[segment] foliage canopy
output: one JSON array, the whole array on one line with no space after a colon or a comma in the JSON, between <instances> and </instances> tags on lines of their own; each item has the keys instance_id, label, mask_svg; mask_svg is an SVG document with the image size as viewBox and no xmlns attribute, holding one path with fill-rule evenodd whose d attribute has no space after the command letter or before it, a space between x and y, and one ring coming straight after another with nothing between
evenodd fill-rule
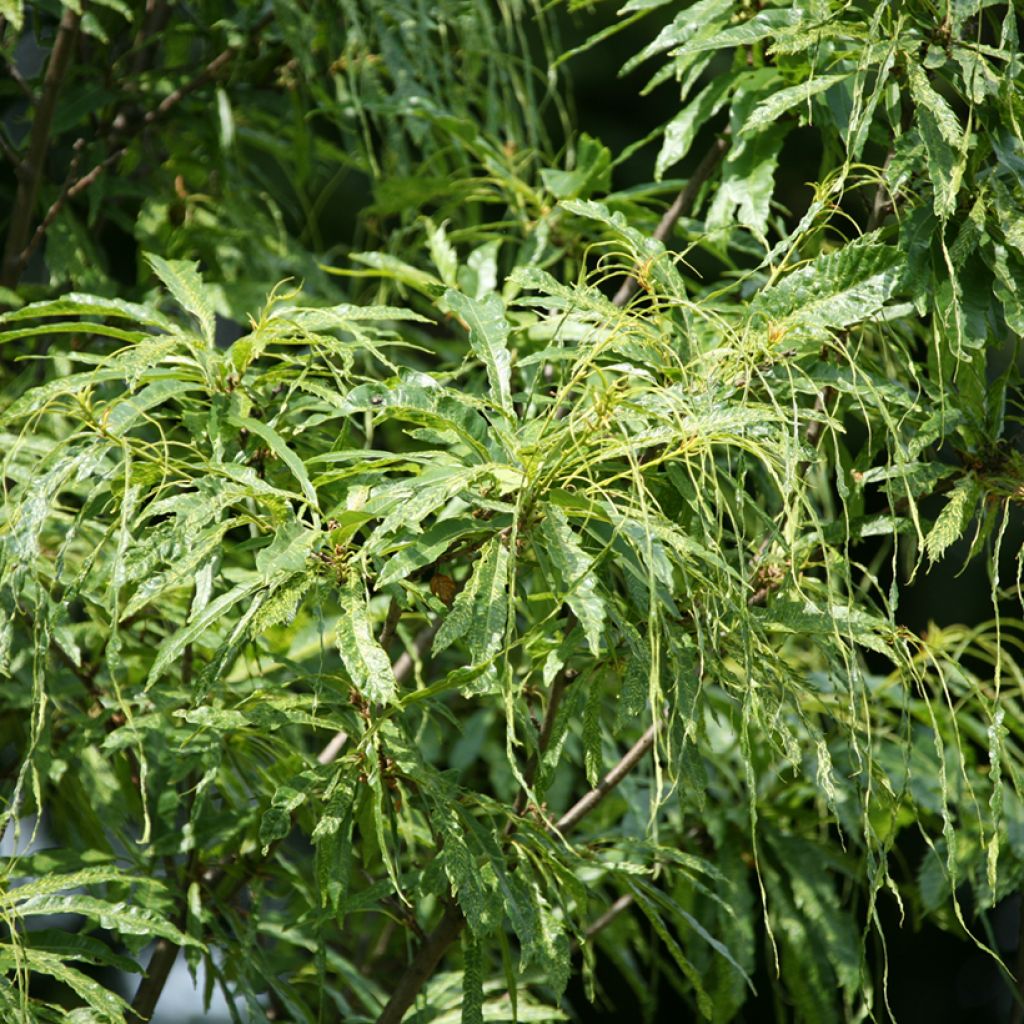
<instances>
[{"instance_id":1,"label":"foliage canopy","mask_svg":"<svg viewBox=\"0 0 1024 1024\"><path fill-rule=\"evenodd\" d=\"M649 1012L653 963L707 1020L734 1020L760 976L776 987L779 1018L810 1022L887 1018L882 901L991 944L969 912L992 908L1024 880L1021 555L1011 550L1024 488L1018 345L1024 326L1024 151L1018 9L1004 4L630 0L613 18L525 2L314 0L304 5L23 4L4 0L0 48L11 69L3 150L14 162L4 260L0 644L4 859L1 1008L6 1021L122 1021L149 1017L177 951L229 995L236 1020L565 1020L569 979L599 997L602 964L615 964ZM671 93L674 115L619 154L575 123L569 70L621 33L643 45L624 65L622 90ZM951 559L986 567L992 613L982 623L936 623L920 636L901 623L903 588ZM819 161L806 196L781 186L781 170L804 148ZM648 156L650 182L615 188L624 160ZM105 968L135 974L138 990L123 999ZM570 14L586 41L570 49L559 41ZM41 53L36 74L17 71L27 52ZM919 834L924 856L902 856Z\"/></svg>"}]
</instances>

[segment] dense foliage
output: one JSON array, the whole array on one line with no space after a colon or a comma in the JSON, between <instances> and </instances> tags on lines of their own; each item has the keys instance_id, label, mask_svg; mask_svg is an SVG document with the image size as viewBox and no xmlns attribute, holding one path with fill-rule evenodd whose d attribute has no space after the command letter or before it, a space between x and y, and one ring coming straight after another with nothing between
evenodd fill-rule
<instances>
[{"instance_id":1,"label":"dense foliage","mask_svg":"<svg viewBox=\"0 0 1024 1024\"><path fill-rule=\"evenodd\" d=\"M982 1L878 3L630 0L616 15L526 3L330 0L250 6L3 1L4 154L10 162L0 345L4 504L0 513L0 671L3 862L0 1009L6 1021L135 1021L151 1015L179 949L245 1020L557 1020L586 1009L563 995L574 974L594 999L613 964L650 1013L655 968L708 1020L735 1020L757 984L776 987L776 1017L812 1023L887 1017L884 909L960 931L996 956L983 916L1024 882L1021 557L1013 548L1024 485L1018 341L1024 326L1024 148L1018 10ZM574 122L570 72L621 33L644 47L624 65L622 90L671 93L674 116L618 154ZM987 568L991 616L914 633L901 624L901 594L950 559ZM807 194L779 184L797 152L815 155ZM623 161L648 154L650 182L615 189ZM572 49L558 41L567 25L587 39ZM124 999L113 969L135 976Z\"/></svg>"}]
</instances>

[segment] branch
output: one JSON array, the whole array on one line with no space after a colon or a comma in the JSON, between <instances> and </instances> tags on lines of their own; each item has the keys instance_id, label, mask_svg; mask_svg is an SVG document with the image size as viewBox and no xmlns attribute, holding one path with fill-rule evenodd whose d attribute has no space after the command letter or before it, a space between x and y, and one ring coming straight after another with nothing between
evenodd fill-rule
<instances>
[{"instance_id":1,"label":"branch","mask_svg":"<svg viewBox=\"0 0 1024 1024\"><path fill-rule=\"evenodd\" d=\"M388 1003L378 1019L376 1024L399 1024L414 1001L420 990L436 969L445 953L461 932L466 922L457 905L449 901L440 922L428 937L399 979Z\"/></svg>"},{"instance_id":2,"label":"branch","mask_svg":"<svg viewBox=\"0 0 1024 1024\"><path fill-rule=\"evenodd\" d=\"M603 913L588 926L585 933L587 939L591 939L611 923L623 912L633 904L634 898L630 893L621 896Z\"/></svg>"},{"instance_id":3,"label":"branch","mask_svg":"<svg viewBox=\"0 0 1024 1024\"><path fill-rule=\"evenodd\" d=\"M555 823L555 829L563 834L571 830L607 796L651 749L656 739L659 721L655 720L635 744L605 776L598 785L579 800Z\"/></svg>"},{"instance_id":4,"label":"branch","mask_svg":"<svg viewBox=\"0 0 1024 1024\"><path fill-rule=\"evenodd\" d=\"M183 99L212 81L241 50L242 46L232 45L227 47L204 67L198 75L171 92L153 109L149 111L137 122L126 141L81 177L69 183L63 188L26 244L23 239L20 247L12 252L9 271L13 276L10 282L5 277L3 283L13 287L46 232L64 206L96 181L103 172L118 162L127 151L132 139L143 132L179 104ZM273 19L273 12L267 12L254 27L246 44L250 44ZM31 209L25 215L24 236L28 235ZM5 253L5 276L8 272L8 258ZM9 233L8 244L12 241Z\"/></svg>"},{"instance_id":5,"label":"branch","mask_svg":"<svg viewBox=\"0 0 1024 1024\"><path fill-rule=\"evenodd\" d=\"M29 237L33 216L41 182L58 95L72 57L81 17L69 7L64 10L44 76L42 88L31 127L26 155L19 168L18 185L9 223L0 270L0 284L11 289L16 285L24 264L20 258Z\"/></svg>"},{"instance_id":6,"label":"branch","mask_svg":"<svg viewBox=\"0 0 1024 1024\"><path fill-rule=\"evenodd\" d=\"M132 1003L130 1012L127 1017L128 1024L142 1024L150 1019L163 991L178 954L178 946L166 938L158 939L148 965L145 976L140 983Z\"/></svg>"},{"instance_id":7,"label":"branch","mask_svg":"<svg viewBox=\"0 0 1024 1024\"><path fill-rule=\"evenodd\" d=\"M730 145L727 134L717 138L674 201L663 216L652 236L654 240L664 242L669 236L680 217L691 215L701 188L714 172L723 159ZM624 307L640 286L635 271L622 284L612 300L616 306Z\"/></svg>"}]
</instances>

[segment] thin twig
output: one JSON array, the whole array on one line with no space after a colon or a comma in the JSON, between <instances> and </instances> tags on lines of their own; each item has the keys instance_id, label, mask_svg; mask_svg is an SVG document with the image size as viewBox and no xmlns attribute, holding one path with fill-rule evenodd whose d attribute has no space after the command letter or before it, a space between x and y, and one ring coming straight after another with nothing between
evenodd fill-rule
<instances>
[{"instance_id":1,"label":"thin twig","mask_svg":"<svg viewBox=\"0 0 1024 1024\"><path fill-rule=\"evenodd\" d=\"M58 95L72 57L81 17L68 6L62 16L44 75L42 88L34 116L25 157L19 168L18 185L6 236L0 274L0 284L11 289L16 285L24 264L19 260L31 232L32 220L41 182Z\"/></svg>"},{"instance_id":2,"label":"thin twig","mask_svg":"<svg viewBox=\"0 0 1024 1024\"><path fill-rule=\"evenodd\" d=\"M576 802L555 824L556 830L563 834L571 830L609 794L648 752L653 746L657 736L659 723L656 718L640 738L596 786Z\"/></svg>"},{"instance_id":3,"label":"thin twig","mask_svg":"<svg viewBox=\"0 0 1024 1024\"><path fill-rule=\"evenodd\" d=\"M585 934L587 939L591 939L610 924L622 913L634 903L634 898L630 893L621 896L587 927Z\"/></svg>"},{"instance_id":4,"label":"thin twig","mask_svg":"<svg viewBox=\"0 0 1024 1024\"><path fill-rule=\"evenodd\" d=\"M20 167L21 161L20 154L7 138L6 132L0 129L0 154L14 167L17 172Z\"/></svg>"},{"instance_id":5,"label":"thin twig","mask_svg":"<svg viewBox=\"0 0 1024 1024\"><path fill-rule=\"evenodd\" d=\"M662 217L652 236L654 240L664 242L671 233L677 221L683 216L689 216L692 212L702 187L712 175L725 156L730 144L727 134L717 138L694 171L687 183L680 191L671 205ZM635 272L625 279L613 298L613 304L623 308L639 288L638 274Z\"/></svg>"},{"instance_id":6,"label":"thin twig","mask_svg":"<svg viewBox=\"0 0 1024 1024\"><path fill-rule=\"evenodd\" d=\"M875 192L871 212L867 221L866 230L869 233L875 230L880 225L882 218L893 206L892 200L885 177L886 172L894 155L893 151L889 149L880 171L880 180Z\"/></svg>"},{"instance_id":7,"label":"thin twig","mask_svg":"<svg viewBox=\"0 0 1024 1024\"><path fill-rule=\"evenodd\" d=\"M11 59L6 62L8 73L14 83L31 105L35 105L36 98L29 84Z\"/></svg>"},{"instance_id":8,"label":"thin twig","mask_svg":"<svg viewBox=\"0 0 1024 1024\"><path fill-rule=\"evenodd\" d=\"M230 45L211 60L197 76L169 93L156 107L146 113L135 125L128 139L85 174L65 186L51 205L30 239L11 258L10 272L13 276L12 288L28 261L63 207L92 184L108 169L115 164L127 153L131 139L143 132L179 104L183 99L215 79L229 62L241 51L242 46ZM273 18L273 12L268 12L253 28L248 43L252 42ZM5 269L8 262L5 255ZM25 235L29 231L26 224Z\"/></svg>"}]
</instances>

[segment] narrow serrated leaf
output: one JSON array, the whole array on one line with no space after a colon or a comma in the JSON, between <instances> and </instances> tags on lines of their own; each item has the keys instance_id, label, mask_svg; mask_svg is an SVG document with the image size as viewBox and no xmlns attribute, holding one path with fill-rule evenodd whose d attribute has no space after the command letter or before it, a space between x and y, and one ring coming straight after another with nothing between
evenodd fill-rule
<instances>
[{"instance_id":1,"label":"narrow serrated leaf","mask_svg":"<svg viewBox=\"0 0 1024 1024\"><path fill-rule=\"evenodd\" d=\"M152 253L145 253L145 257L150 266L182 308L193 315L199 324L202 336L209 346L213 346L215 338L215 317L213 305L198 270L198 262L182 261L178 260L168 261Z\"/></svg>"},{"instance_id":2,"label":"narrow serrated leaf","mask_svg":"<svg viewBox=\"0 0 1024 1024\"><path fill-rule=\"evenodd\" d=\"M545 507L545 516L539 531L546 553L561 578L554 581L556 592L562 594L582 626L592 654L596 656L600 653L601 639L605 618L604 603L598 591L597 579L593 572L594 560L584 551L565 514L557 505L550 504Z\"/></svg>"},{"instance_id":3,"label":"narrow serrated leaf","mask_svg":"<svg viewBox=\"0 0 1024 1024\"><path fill-rule=\"evenodd\" d=\"M960 479L953 488L946 503L925 540L925 550L933 563L941 558L945 551L962 536L976 511L982 492L980 485L972 474Z\"/></svg>"},{"instance_id":4,"label":"narrow serrated leaf","mask_svg":"<svg viewBox=\"0 0 1024 1024\"><path fill-rule=\"evenodd\" d=\"M337 629L337 642L340 655L353 684L362 696L372 703L390 704L397 698L397 686L394 673L386 653L374 637L362 581L356 572L350 571L349 576L340 594L342 613Z\"/></svg>"},{"instance_id":5,"label":"narrow serrated leaf","mask_svg":"<svg viewBox=\"0 0 1024 1024\"><path fill-rule=\"evenodd\" d=\"M450 288L444 295L444 302L448 309L463 320L468 327L470 344L474 352L484 364L487 372L492 400L507 413L512 413L511 388L511 357L507 346L509 330L503 301L497 293L492 293L481 299L472 298Z\"/></svg>"}]
</instances>

